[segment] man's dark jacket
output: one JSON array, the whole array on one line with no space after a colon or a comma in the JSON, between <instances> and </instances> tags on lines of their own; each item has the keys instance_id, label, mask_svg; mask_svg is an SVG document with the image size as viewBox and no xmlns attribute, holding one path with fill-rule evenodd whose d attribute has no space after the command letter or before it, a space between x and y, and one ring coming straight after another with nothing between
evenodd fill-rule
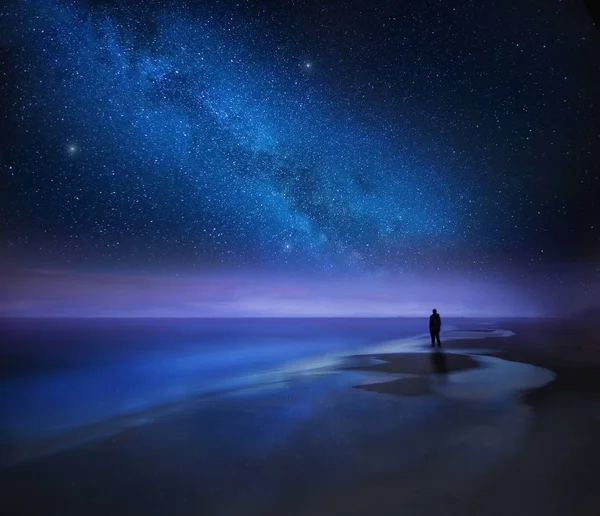
<instances>
[{"instance_id":1,"label":"man's dark jacket","mask_svg":"<svg viewBox=\"0 0 600 516\"><path fill-rule=\"evenodd\" d=\"M435 313L430 316L429 324L429 328L431 332L439 332L441 329L441 319L439 314Z\"/></svg>"}]
</instances>

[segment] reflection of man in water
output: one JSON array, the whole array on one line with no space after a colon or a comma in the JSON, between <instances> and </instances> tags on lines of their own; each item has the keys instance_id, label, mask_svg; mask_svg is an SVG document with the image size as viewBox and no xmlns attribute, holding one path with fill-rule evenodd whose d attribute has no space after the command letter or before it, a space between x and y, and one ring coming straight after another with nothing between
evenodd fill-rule
<instances>
[{"instance_id":1,"label":"reflection of man in water","mask_svg":"<svg viewBox=\"0 0 600 516\"><path fill-rule=\"evenodd\" d=\"M436 350L431 353L432 369L434 373L440 375L444 375L448 373L448 369L446 359L444 352L440 350Z\"/></svg>"},{"instance_id":2,"label":"reflection of man in water","mask_svg":"<svg viewBox=\"0 0 600 516\"><path fill-rule=\"evenodd\" d=\"M441 347L440 336L439 336L441 328L441 319L439 314L438 314L436 309L433 309L433 312L429 320L429 327L431 338L432 343L432 347L435 347L435 343L437 340L438 347Z\"/></svg>"}]
</instances>

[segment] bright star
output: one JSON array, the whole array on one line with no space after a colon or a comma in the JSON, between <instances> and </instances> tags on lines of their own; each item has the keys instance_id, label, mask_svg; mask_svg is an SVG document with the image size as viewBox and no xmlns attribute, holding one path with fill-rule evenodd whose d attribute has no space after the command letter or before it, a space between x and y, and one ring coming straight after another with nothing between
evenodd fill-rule
<instances>
[{"instance_id":1,"label":"bright star","mask_svg":"<svg viewBox=\"0 0 600 516\"><path fill-rule=\"evenodd\" d=\"M77 153L78 149L78 147L74 144L69 144L67 147L67 152L71 155Z\"/></svg>"}]
</instances>

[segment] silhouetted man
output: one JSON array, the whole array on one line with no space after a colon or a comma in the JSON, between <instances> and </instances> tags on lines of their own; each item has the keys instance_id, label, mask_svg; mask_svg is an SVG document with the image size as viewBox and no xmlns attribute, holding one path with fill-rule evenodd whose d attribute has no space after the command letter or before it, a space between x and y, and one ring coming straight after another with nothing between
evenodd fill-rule
<instances>
[{"instance_id":1,"label":"silhouetted man","mask_svg":"<svg viewBox=\"0 0 600 516\"><path fill-rule=\"evenodd\" d=\"M429 320L429 328L431 337L432 347L435 347L435 343L437 339L438 347L441 347L440 336L439 336L441 328L441 319L439 314L438 314L436 309L433 309L433 312Z\"/></svg>"}]
</instances>

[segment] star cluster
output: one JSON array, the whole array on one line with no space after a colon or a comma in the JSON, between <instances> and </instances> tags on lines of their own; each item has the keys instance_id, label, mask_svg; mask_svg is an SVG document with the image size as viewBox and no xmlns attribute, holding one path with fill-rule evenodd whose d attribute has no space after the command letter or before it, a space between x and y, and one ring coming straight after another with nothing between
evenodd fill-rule
<instances>
[{"instance_id":1,"label":"star cluster","mask_svg":"<svg viewBox=\"0 0 600 516\"><path fill-rule=\"evenodd\" d=\"M423 269L492 269L507 262L517 266L597 258L600 226L595 201L600 189L600 39L583 9L558 1L482 3L478 2L206 2L49 2L22 1L2 8L0 20L2 119L0 215L3 221L1 246L6 255L44 266L164 271L221 268L317 271L401 271Z\"/></svg>"}]
</instances>

